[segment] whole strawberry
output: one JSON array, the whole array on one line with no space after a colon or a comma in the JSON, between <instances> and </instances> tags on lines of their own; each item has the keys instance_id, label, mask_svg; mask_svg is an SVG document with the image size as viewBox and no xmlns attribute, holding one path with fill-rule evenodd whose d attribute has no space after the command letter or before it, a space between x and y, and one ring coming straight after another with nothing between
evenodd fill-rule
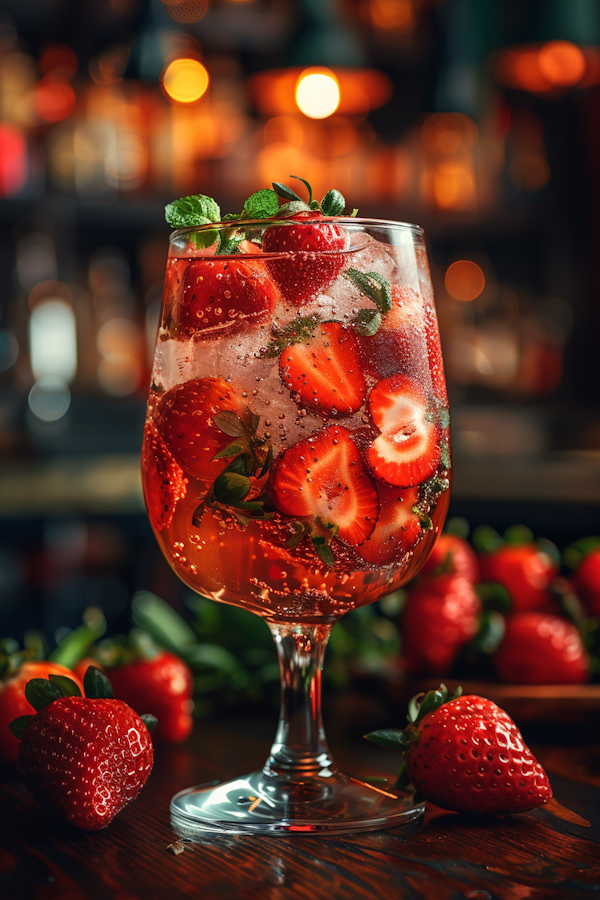
<instances>
[{"instance_id":1,"label":"whole strawberry","mask_svg":"<svg viewBox=\"0 0 600 900\"><path fill-rule=\"evenodd\" d=\"M401 629L405 658L411 672L443 676L449 673L462 647L474 637L478 631L481 602L471 582L459 575L445 574L418 584L409 591L401 622Z\"/></svg>"},{"instance_id":2,"label":"whole strawberry","mask_svg":"<svg viewBox=\"0 0 600 900\"><path fill-rule=\"evenodd\" d=\"M479 580L479 565L476 554L466 539L456 534L444 532L440 535L429 556L419 573L422 580L429 576L437 576L445 573L460 575L473 584L477 584Z\"/></svg>"},{"instance_id":3,"label":"whole strawberry","mask_svg":"<svg viewBox=\"0 0 600 900\"><path fill-rule=\"evenodd\" d=\"M526 745L519 730L512 719L493 702L475 695L461 696L461 688L449 699L448 689L442 684L439 689L411 701L408 727L403 731L378 731L365 736L371 741L385 747L401 750L405 759L398 786L410 780L419 795L444 809L463 812L497 814L524 812L543 805L552 799L552 789L545 771Z\"/></svg>"},{"instance_id":4,"label":"whole strawberry","mask_svg":"<svg viewBox=\"0 0 600 900\"><path fill-rule=\"evenodd\" d=\"M482 582L499 582L510 594L512 601L512 612L536 611L548 611L553 605L550 590L550 586L558 571L557 563L545 550L541 549L534 543L512 544L506 542L490 553L481 553L478 558Z\"/></svg>"},{"instance_id":5,"label":"whole strawberry","mask_svg":"<svg viewBox=\"0 0 600 900\"><path fill-rule=\"evenodd\" d=\"M153 739L158 742L167 743L178 743L188 738L193 728L192 709L193 678L190 668L181 658L167 651L161 650L148 658L140 655L131 659L123 665L107 670L107 675L112 685L115 697L122 699L135 710L146 710L157 718L157 725L153 732Z\"/></svg>"},{"instance_id":6,"label":"whole strawberry","mask_svg":"<svg viewBox=\"0 0 600 900\"><path fill-rule=\"evenodd\" d=\"M86 674L84 684L88 696L82 697L73 680L51 675L49 680L35 679L27 683L26 692L28 700L38 711L35 715L22 717L11 723L12 732L21 738L18 762L25 785L40 804L60 814L72 824L87 830L98 830L109 824L125 805L135 798L146 782L153 766L153 747L147 724L124 702L110 698L110 684L98 669L90 668Z\"/></svg>"},{"instance_id":7,"label":"whole strawberry","mask_svg":"<svg viewBox=\"0 0 600 900\"><path fill-rule=\"evenodd\" d=\"M600 543L580 557L572 576L572 584L576 593L591 616L600 616Z\"/></svg>"},{"instance_id":8,"label":"whole strawberry","mask_svg":"<svg viewBox=\"0 0 600 900\"><path fill-rule=\"evenodd\" d=\"M308 205L290 188L280 183L273 184L276 193L290 203L280 208L279 215L289 215L289 223L269 226L264 233L262 245L263 252L272 255L267 257L266 265L284 300L295 306L300 306L312 300L320 293L326 290L340 273L344 265L344 255L338 251L346 249L346 233L333 221L328 221L329 217L342 213L346 203L339 191L329 191L320 204L312 198L312 189L304 179L300 179L310 192Z\"/></svg>"},{"instance_id":9,"label":"whole strawberry","mask_svg":"<svg viewBox=\"0 0 600 900\"><path fill-rule=\"evenodd\" d=\"M590 679L590 661L577 628L568 621L555 615L532 612L515 614L507 619L505 633L493 659L493 663L500 681L510 683L539 684L580 684Z\"/></svg>"}]
</instances>

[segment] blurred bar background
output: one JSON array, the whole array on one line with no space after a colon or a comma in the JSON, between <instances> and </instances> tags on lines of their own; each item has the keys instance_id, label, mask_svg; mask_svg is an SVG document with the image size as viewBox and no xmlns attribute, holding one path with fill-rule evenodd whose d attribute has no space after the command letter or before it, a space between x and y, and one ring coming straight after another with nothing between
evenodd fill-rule
<instances>
[{"instance_id":1,"label":"blurred bar background","mask_svg":"<svg viewBox=\"0 0 600 900\"><path fill-rule=\"evenodd\" d=\"M137 589L150 589L176 605L180 585L159 554L144 513L138 471L143 415L168 242L164 203L191 192L214 195L224 212L239 211L251 192L297 174L310 181L318 197L335 186L362 215L418 222L426 229L451 402L455 473L451 513L502 528L519 521L561 545L600 530L600 4L592 0L206 0L3 0L0 26L0 632L18 638L33 624L52 636L62 627L75 627L88 606L101 605L112 629L127 628L130 598Z\"/></svg>"}]
</instances>

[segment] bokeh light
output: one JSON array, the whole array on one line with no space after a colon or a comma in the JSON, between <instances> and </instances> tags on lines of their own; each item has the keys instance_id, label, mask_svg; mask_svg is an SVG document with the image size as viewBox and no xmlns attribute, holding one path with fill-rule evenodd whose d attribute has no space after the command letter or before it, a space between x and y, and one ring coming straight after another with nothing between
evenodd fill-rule
<instances>
[{"instance_id":1,"label":"bokeh light","mask_svg":"<svg viewBox=\"0 0 600 900\"><path fill-rule=\"evenodd\" d=\"M28 403L31 411L37 419L47 422L52 422L61 419L68 411L71 401L71 395L67 384L60 377L48 375L39 378L33 386L29 394Z\"/></svg>"},{"instance_id":2,"label":"bokeh light","mask_svg":"<svg viewBox=\"0 0 600 900\"><path fill-rule=\"evenodd\" d=\"M189 58L180 58L171 62L165 70L162 80L163 89L169 98L176 103L189 104L198 102L205 94L209 85L209 74L204 65L197 60Z\"/></svg>"},{"instance_id":3,"label":"bokeh light","mask_svg":"<svg viewBox=\"0 0 600 900\"><path fill-rule=\"evenodd\" d=\"M22 132L17 126L10 122L0 122L0 196L8 197L19 193L26 183L28 176L28 155L26 141Z\"/></svg>"},{"instance_id":4,"label":"bokeh light","mask_svg":"<svg viewBox=\"0 0 600 900\"><path fill-rule=\"evenodd\" d=\"M32 312L29 324L29 336L31 367L34 375L37 379L47 375L56 377L65 382L71 381L76 373L77 363L77 347L75 315L71 306L63 300L51 298L39 303Z\"/></svg>"},{"instance_id":5,"label":"bokeh light","mask_svg":"<svg viewBox=\"0 0 600 900\"><path fill-rule=\"evenodd\" d=\"M568 41L550 41L543 45L539 52L539 66L540 70L547 80L553 85L564 87L575 85L582 79L586 68L586 61L582 50L576 45Z\"/></svg>"},{"instance_id":6,"label":"bokeh light","mask_svg":"<svg viewBox=\"0 0 600 900\"><path fill-rule=\"evenodd\" d=\"M75 92L71 84L67 81L53 77L48 77L41 80L34 91L34 107L38 116L46 122L53 123L61 121L68 117L74 111L76 104Z\"/></svg>"},{"instance_id":7,"label":"bokeh light","mask_svg":"<svg viewBox=\"0 0 600 900\"><path fill-rule=\"evenodd\" d=\"M335 75L332 71L324 69L319 70L309 69L301 73L296 86L295 97L296 103L301 112L312 119L324 119L334 114L340 104L340 89L338 81Z\"/></svg>"},{"instance_id":8,"label":"bokeh light","mask_svg":"<svg viewBox=\"0 0 600 900\"><path fill-rule=\"evenodd\" d=\"M180 2L169 2L165 4L169 15L173 21L183 24L191 24L197 22L206 14L208 7L208 0L180 0Z\"/></svg>"},{"instance_id":9,"label":"bokeh light","mask_svg":"<svg viewBox=\"0 0 600 900\"><path fill-rule=\"evenodd\" d=\"M477 298L482 292L485 286L485 276L481 267L476 263L470 260L458 260L451 264L445 273L445 285L448 292L454 299L462 301L471 301Z\"/></svg>"}]
</instances>

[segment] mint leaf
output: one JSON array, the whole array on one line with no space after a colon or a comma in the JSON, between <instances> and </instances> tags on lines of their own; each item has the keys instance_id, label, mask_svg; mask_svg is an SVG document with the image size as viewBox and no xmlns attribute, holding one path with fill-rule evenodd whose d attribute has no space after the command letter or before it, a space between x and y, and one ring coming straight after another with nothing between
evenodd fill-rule
<instances>
[{"instance_id":1,"label":"mint leaf","mask_svg":"<svg viewBox=\"0 0 600 900\"><path fill-rule=\"evenodd\" d=\"M353 268L345 271L344 273L360 291L375 303L380 312L384 314L390 311L392 304L392 295L390 282L382 274L375 272L371 272L365 273Z\"/></svg>"},{"instance_id":2,"label":"mint leaf","mask_svg":"<svg viewBox=\"0 0 600 900\"><path fill-rule=\"evenodd\" d=\"M321 209L324 214L330 216L334 216L341 215L345 208L346 202L344 197L341 192L335 189L331 189L324 197L321 202Z\"/></svg>"},{"instance_id":3,"label":"mint leaf","mask_svg":"<svg viewBox=\"0 0 600 900\"><path fill-rule=\"evenodd\" d=\"M273 190L267 189L262 189L252 194L245 202L242 212L242 218L253 219L268 218L276 215L279 208L279 202L276 194Z\"/></svg>"},{"instance_id":4,"label":"mint leaf","mask_svg":"<svg viewBox=\"0 0 600 900\"><path fill-rule=\"evenodd\" d=\"M220 209L215 200L205 195L190 195L168 204L165 208L165 219L173 228L186 228L220 221L221 217Z\"/></svg>"}]
</instances>

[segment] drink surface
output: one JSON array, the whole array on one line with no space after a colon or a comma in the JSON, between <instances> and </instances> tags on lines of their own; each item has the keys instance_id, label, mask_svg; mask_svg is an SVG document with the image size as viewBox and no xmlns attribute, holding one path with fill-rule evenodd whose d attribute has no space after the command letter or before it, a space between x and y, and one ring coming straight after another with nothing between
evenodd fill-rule
<instances>
[{"instance_id":1,"label":"drink surface","mask_svg":"<svg viewBox=\"0 0 600 900\"><path fill-rule=\"evenodd\" d=\"M447 401L438 334L425 247L414 235L395 246L375 239L357 227L351 235L341 226L321 223L318 236L325 246L290 254L265 229L261 245L245 239L232 256L214 255L214 248L198 249L193 239L170 250L142 451L143 486L150 520L162 551L179 577L191 588L213 599L246 607L266 617L297 622L333 619L398 588L413 576L427 556L443 524L449 500L450 458Z\"/></svg>"}]
</instances>

